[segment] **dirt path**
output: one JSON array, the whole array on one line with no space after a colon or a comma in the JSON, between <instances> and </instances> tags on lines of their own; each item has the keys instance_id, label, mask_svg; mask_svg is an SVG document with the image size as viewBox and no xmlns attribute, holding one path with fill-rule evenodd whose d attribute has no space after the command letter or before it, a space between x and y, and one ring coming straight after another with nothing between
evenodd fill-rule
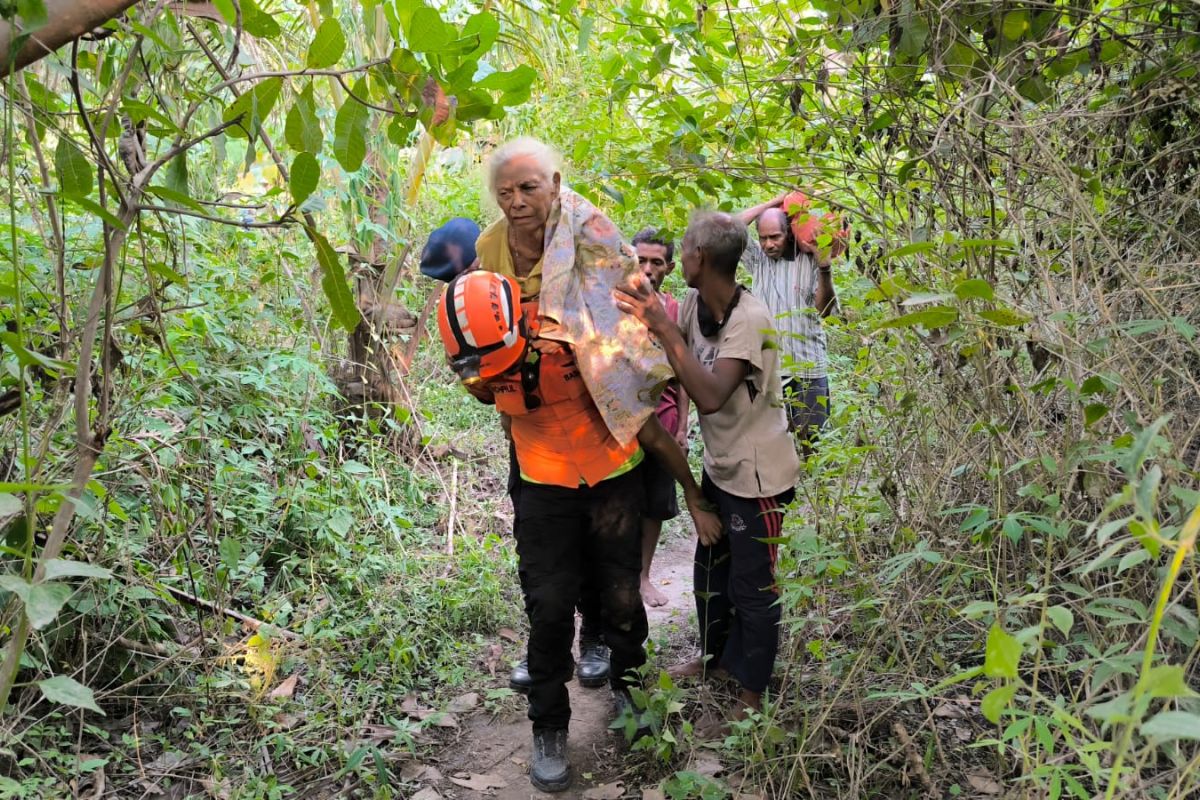
<instances>
[{"instance_id":1,"label":"dirt path","mask_svg":"<svg viewBox=\"0 0 1200 800\"><path fill-rule=\"evenodd\" d=\"M551 796L533 789L527 777L531 734L523 703L516 710L494 717L482 712L464 720L462 736L432 762L439 774L429 775L424 789L411 800L475 800L488 797L497 800L527 800L552 796L569 800L585 800L592 797L620 797L597 788L614 789L611 784L619 780L625 740L607 729L613 715L610 690L581 688L574 680L569 684L572 712L569 747L574 776L571 790ZM653 638L674 626L686 626L694 607L691 590L691 569L693 545L690 537L677 532L669 537L656 556L653 572L654 581L669 599L667 606L647 609ZM637 787L625 786L625 792L641 797ZM476 788L469 788L455 781L473 784ZM497 685L504 685L505 674L498 680Z\"/></svg>"}]
</instances>

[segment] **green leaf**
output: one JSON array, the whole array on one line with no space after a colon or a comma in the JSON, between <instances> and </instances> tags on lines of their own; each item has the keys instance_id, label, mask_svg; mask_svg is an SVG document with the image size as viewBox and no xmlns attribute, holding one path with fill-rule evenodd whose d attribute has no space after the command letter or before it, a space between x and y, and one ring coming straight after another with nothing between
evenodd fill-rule
<instances>
[{"instance_id":1,"label":"green leaf","mask_svg":"<svg viewBox=\"0 0 1200 800\"><path fill-rule=\"evenodd\" d=\"M1052 623L1064 636L1068 636L1073 628L1074 620L1073 613L1068 607L1059 605L1046 608L1046 613Z\"/></svg>"},{"instance_id":2,"label":"green leaf","mask_svg":"<svg viewBox=\"0 0 1200 800\"><path fill-rule=\"evenodd\" d=\"M312 229L307 230L316 248L318 261L323 270L322 287L330 303L336 320L348 331L353 331L362 319L349 289L339 255L323 235Z\"/></svg>"},{"instance_id":3,"label":"green leaf","mask_svg":"<svg viewBox=\"0 0 1200 800\"><path fill-rule=\"evenodd\" d=\"M918 56L924 52L930 32L928 24L924 18L913 14L903 25L899 45L900 51L906 55L914 57Z\"/></svg>"},{"instance_id":4,"label":"green leaf","mask_svg":"<svg viewBox=\"0 0 1200 800\"><path fill-rule=\"evenodd\" d=\"M1140 729L1143 736L1161 741L1179 739L1200 740L1200 715L1181 711L1163 711L1144 723Z\"/></svg>"},{"instance_id":5,"label":"green leaf","mask_svg":"<svg viewBox=\"0 0 1200 800\"><path fill-rule=\"evenodd\" d=\"M1154 698L1196 697L1197 693L1187 685L1185 672L1183 667L1178 665L1160 665L1151 668L1141 683L1142 692Z\"/></svg>"},{"instance_id":6,"label":"green leaf","mask_svg":"<svg viewBox=\"0 0 1200 800\"><path fill-rule=\"evenodd\" d=\"M937 246L936 242L924 241L919 242L912 242L901 247L889 253L887 257L890 259L900 258L917 253L927 252L935 249Z\"/></svg>"},{"instance_id":7,"label":"green leaf","mask_svg":"<svg viewBox=\"0 0 1200 800\"><path fill-rule=\"evenodd\" d=\"M225 130L226 134L233 138L247 138L251 134L256 134L277 100L282 88L282 77L271 77L260 81L250 90L238 97L225 111L222 116L223 123L237 119L241 122Z\"/></svg>"},{"instance_id":8,"label":"green leaf","mask_svg":"<svg viewBox=\"0 0 1200 800\"><path fill-rule=\"evenodd\" d=\"M1085 427L1089 427L1107 415L1110 410L1108 406L1103 403L1091 403L1084 407L1084 417Z\"/></svg>"},{"instance_id":9,"label":"green leaf","mask_svg":"<svg viewBox=\"0 0 1200 800\"><path fill-rule=\"evenodd\" d=\"M919 325L929 329L943 327L952 323L959 317L956 309L946 306L935 306L924 310L903 315L900 317L888 320L878 326L878 329L913 327Z\"/></svg>"},{"instance_id":10,"label":"green leaf","mask_svg":"<svg viewBox=\"0 0 1200 800\"><path fill-rule=\"evenodd\" d=\"M478 43L473 51L466 54L467 58L484 54L490 49L495 42L499 34L500 26L494 15L486 11L481 11L468 19L462 30L463 37L478 36Z\"/></svg>"},{"instance_id":11,"label":"green leaf","mask_svg":"<svg viewBox=\"0 0 1200 800\"><path fill-rule=\"evenodd\" d=\"M96 705L92 690L67 676L60 675L37 682L46 699L52 702L93 711L103 716L104 712Z\"/></svg>"},{"instance_id":12,"label":"green leaf","mask_svg":"<svg viewBox=\"0 0 1200 800\"><path fill-rule=\"evenodd\" d=\"M1029 321L1029 317L1011 309L1003 308L980 311L979 316L984 319L997 325L1011 327L1022 325Z\"/></svg>"},{"instance_id":13,"label":"green leaf","mask_svg":"<svg viewBox=\"0 0 1200 800\"><path fill-rule=\"evenodd\" d=\"M126 226L122 223L121 219L116 216L96 202L89 198L77 196L71 199L82 208L94 214L113 227L122 230L126 230Z\"/></svg>"},{"instance_id":14,"label":"green leaf","mask_svg":"<svg viewBox=\"0 0 1200 800\"><path fill-rule=\"evenodd\" d=\"M993 724L998 724L1002 713L1010 704L1017 690L1017 684L1013 683L994 688L986 694L981 702L980 712Z\"/></svg>"},{"instance_id":15,"label":"green leaf","mask_svg":"<svg viewBox=\"0 0 1200 800\"><path fill-rule=\"evenodd\" d=\"M337 63L345 51L346 41L341 25L336 18L330 17L324 20L318 28L306 55L306 67L312 69L324 69L332 66Z\"/></svg>"},{"instance_id":16,"label":"green leaf","mask_svg":"<svg viewBox=\"0 0 1200 800\"><path fill-rule=\"evenodd\" d=\"M366 138L368 119L368 111L366 107L349 96L338 111L335 122L333 152L340 165L348 172L355 172L361 167L366 153ZM355 86L355 94L361 96L366 95L366 80L360 80Z\"/></svg>"},{"instance_id":17,"label":"green leaf","mask_svg":"<svg viewBox=\"0 0 1200 800\"><path fill-rule=\"evenodd\" d=\"M505 72L495 72L488 75L476 84L480 89L495 90L506 92L517 92L530 88L537 74L535 70L527 65L522 65L513 70Z\"/></svg>"},{"instance_id":18,"label":"green leaf","mask_svg":"<svg viewBox=\"0 0 1200 800\"><path fill-rule=\"evenodd\" d=\"M1022 10L1014 10L1006 13L1003 19L1002 28L1003 34L1007 39L1015 41L1021 38L1029 28L1029 22L1028 13Z\"/></svg>"},{"instance_id":19,"label":"green leaf","mask_svg":"<svg viewBox=\"0 0 1200 800\"><path fill-rule=\"evenodd\" d=\"M112 577L111 570L88 563L59 559L51 559L45 563L45 576L47 580L51 580L64 577L85 577L107 579Z\"/></svg>"},{"instance_id":20,"label":"green leaf","mask_svg":"<svg viewBox=\"0 0 1200 800\"><path fill-rule=\"evenodd\" d=\"M16 13L21 19L23 32L31 32L45 25L48 20L47 12L43 0L16 0Z\"/></svg>"},{"instance_id":21,"label":"green leaf","mask_svg":"<svg viewBox=\"0 0 1200 800\"><path fill-rule=\"evenodd\" d=\"M152 185L147 187L146 191L151 194L166 200L168 206L173 204L187 207L200 212L207 213L205 208L199 203L186 194L182 194L167 186Z\"/></svg>"},{"instance_id":22,"label":"green leaf","mask_svg":"<svg viewBox=\"0 0 1200 800\"><path fill-rule=\"evenodd\" d=\"M310 82L294 103L287 115L285 126L285 138L291 148L298 152L320 153L324 139L321 123L317 115L312 83Z\"/></svg>"},{"instance_id":23,"label":"green leaf","mask_svg":"<svg viewBox=\"0 0 1200 800\"><path fill-rule=\"evenodd\" d=\"M25 610L30 623L35 629L40 630L50 624L57 616L62 607L73 592L72 587L67 584L49 581L32 585L25 600Z\"/></svg>"},{"instance_id":24,"label":"green leaf","mask_svg":"<svg viewBox=\"0 0 1200 800\"><path fill-rule=\"evenodd\" d=\"M5 574L7 575L0 575L0 589L10 592L16 595L24 602L26 602L31 588L31 584L21 576L17 575Z\"/></svg>"},{"instance_id":25,"label":"green leaf","mask_svg":"<svg viewBox=\"0 0 1200 800\"><path fill-rule=\"evenodd\" d=\"M95 177L90 161L68 137L64 136L59 139L55 152L55 164L60 190L64 196L75 198L87 197L93 191L95 184Z\"/></svg>"},{"instance_id":26,"label":"green leaf","mask_svg":"<svg viewBox=\"0 0 1200 800\"><path fill-rule=\"evenodd\" d=\"M281 29L274 16L266 13L260 8L254 0L238 0L242 14L242 25L246 33L259 38L275 38L281 33Z\"/></svg>"},{"instance_id":27,"label":"green leaf","mask_svg":"<svg viewBox=\"0 0 1200 800\"><path fill-rule=\"evenodd\" d=\"M454 37L452 29L444 23L437 11L427 6L422 6L415 11L407 28L408 48L415 52L433 52L445 49Z\"/></svg>"},{"instance_id":28,"label":"green leaf","mask_svg":"<svg viewBox=\"0 0 1200 800\"><path fill-rule=\"evenodd\" d=\"M985 280L976 278L962 281L954 287L953 292L960 300L973 299L981 299L989 301L994 299L994 290L990 283Z\"/></svg>"},{"instance_id":29,"label":"green leaf","mask_svg":"<svg viewBox=\"0 0 1200 800\"><path fill-rule=\"evenodd\" d=\"M164 185L179 195L190 197L188 163L187 159L188 153L184 151L171 160L167 165L164 176Z\"/></svg>"},{"instance_id":30,"label":"green leaf","mask_svg":"<svg viewBox=\"0 0 1200 800\"><path fill-rule=\"evenodd\" d=\"M997 620L992 626L986 640L985 653L984 674L991 677L1016 678L1021 649L1016 638L1004 631Z\"/></svg>"},{"instance_id":31,"label":"green leaf","mask_svg":"<svg viewBox=\"0 0 1200 800\"><path fill-rule=\"evenodd\" d=\"M222 538L218 546L218 552L221 556L221 560L228 569L235 569L240 562L242 550L242 542L239 540L229 536Z\"/></svg>"},{"instance_id":32,"label":"green leaf","mask_svg":"<svg viewBox=\"0 0 1200 800\"><path fill-rule=\"evenodd\" d=\"M292 162L289 179L289 186L294 203L298 206L314 192L318 185L321 173L319 164L315 156L307 152L300 152Z\"/></svg>"}]
</instances>

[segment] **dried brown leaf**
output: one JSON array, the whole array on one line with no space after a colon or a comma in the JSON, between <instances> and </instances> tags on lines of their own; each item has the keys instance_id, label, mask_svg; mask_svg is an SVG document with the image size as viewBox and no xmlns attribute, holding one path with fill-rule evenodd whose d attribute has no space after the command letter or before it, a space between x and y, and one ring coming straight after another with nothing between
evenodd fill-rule
<instances>
[{"instance_id":1,"label":"dried brown leaf","mask_svg":"<svg viewBox=\"0 0 1200 800\"><path fill-rule=\"evenodd\" d=\"M504 627L499 630L498 635L502 638L514 643L520 643L520 637L512 628Z\"/></svg>"},{"instance_id":2,"label":"dried brown leaf","mask_svg":"<svg viewBox=\"0 0 1200 800\"><path fill-rule=\"evenodd\" d=\"M451 777L449 780L456 785L476 791L483 792L492 789L497 789L507 787L507 782L498 776L489 774L479 774L471 773L468 778Z\"/></svg>"},{"instance_id":3,"label":"dried brown leaf","mask_svg":"<svg viewBox=\"0 0 1200 800\"><path fill-rule=\"evenodd\" d=\"M642 790L641 800L666 800L665 794L660 789L654 788Z\"/></svg>"},{"instance_id":4,"label":"dried brown leaf","mask_svg":"<svg viewBox=\"0 0 1200 800\"><path fill-rule=\"evenodd\" d=\"M294 674L286 679L270 692L268 696L271 699L287 699L293 696L298 683L299 674Z\"/></svg>"},{"instance_id":5,"label":"dried brown leaf","mask_svg":"<svg viewBox=\"0 0 1200 800\"><path fill-rule=\"evenodd\" d=\"M430 787L427 787L420 790L411 797L410 800L442 800L440 795L437 791Z\"/></svg>"},{"instance_id":6,"label":"dried brown leaf","mask_svg":"<svg viewBox=\"0 0 1200 800\"><path fill-rule=\"evenodd\" d=\"M583 800L619 800L624 794L624 786L621 781L601 785L585 790L582 795Z\"/></svg>"},{"instance_id":7,"label":"dried brown leaf","mask_svg":"<svg viewBox=\"0 0 1200 800\"><path fill-rule=\"evenodd\" d=\"M1000 795L1003 791L1002 785L995 780L989 773L982 771L977 771L967 775L967 782L976 792L986 795Z\"/></svg>"},{"instance_id":8,"label":"dried brown leaf","mask_svg":"<svg viewBox=\"0 0 1200 800\"><path fill-rule=\"evenodd\" d=\"M448 705L447 710L452 713L459 714L468 712L475 708L479 702L479 695L474 692L469 692L453 699Z\"/></svg>"}]
</instances>

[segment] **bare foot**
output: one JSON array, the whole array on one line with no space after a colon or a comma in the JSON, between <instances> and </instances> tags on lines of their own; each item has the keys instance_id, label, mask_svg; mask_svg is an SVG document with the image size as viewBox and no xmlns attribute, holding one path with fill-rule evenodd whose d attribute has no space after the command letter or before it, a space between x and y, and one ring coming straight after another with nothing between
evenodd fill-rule
<instances>
[{"instance_id":1,"label":"bare foot","mask_svg":"<svg viewBox=\"0 0 1200 800\"><path fill-rule=\"evenodd\" d=\"M679 678L698 677L704 674L704 665L705 663L703 658L696 658L689 661L678 664L668 669L668 675L674 678Z\"/></svg>"},{"instance_id":2,"label":"bare foot","mask_svg":"<svg viewBox=\"0 0 1200 800\"><path fill-rule=\"evenodd\" d=\"M647 576L643 576L641 580L640 591L645 605L652 607L661 607L667 604L669 598L654 585Z\"/></svg>"},{"instance_id":3,"label":"bare foot","mask_svg":"<svg viewBox=\"0 0 1200 800\"><path fill-rule=\"evenodd\" d=\"M709 666L706 670L706 661L702 656L679 664L667 669L668 675L674 678L683 678L702 677L722 681L731 679L730 673L721 667Z\"/></svg>"}]
</instances>

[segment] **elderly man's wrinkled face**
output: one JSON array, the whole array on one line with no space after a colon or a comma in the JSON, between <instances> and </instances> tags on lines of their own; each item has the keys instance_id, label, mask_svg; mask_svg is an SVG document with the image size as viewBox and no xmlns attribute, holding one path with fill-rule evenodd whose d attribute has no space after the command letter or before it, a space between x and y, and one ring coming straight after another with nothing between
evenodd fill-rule
<instances>
[{"instance_id":1,"label":"elderly man's wrinkled face","mask_svg":"<svg viewBox=\"0 0 1200 800\"><path fill-rule=\"evenodd\" d=\"M497 173L495 184L496 199L509 224L519 229L540 228L546 224L554 201L558 197L560 186L560 175L556 172L550 180L545 177L542 167L534 157L518 156L505 163Z\"/></svg>"},{"instance_id":2,"label":"elderly man's wrinkled face","mask_svg":"<svg viewBox=\"0 0 1200 800\"><path fill-rule=\"evenodd\" d=\"M787 240L788 227L786 215L780 209L772 208L766 211L760 216L757 225L760 246L766 256L773 259L778 259L783 257Z\"/></svg>"},{"instance_id":3,"label":"elderly man's wrinkled face","mask_svg":"<svg viewBox=\"0 0 1200 800\"><path fill-rule=\"evenodd\" d=\"M665 245L641 242L636 245L636 250L639 266L643 274L651 283L655 290L659 290L666 275L670 273L674 265L673 261L667 259L667 249Z\"/></svg>"}]
</instances>

